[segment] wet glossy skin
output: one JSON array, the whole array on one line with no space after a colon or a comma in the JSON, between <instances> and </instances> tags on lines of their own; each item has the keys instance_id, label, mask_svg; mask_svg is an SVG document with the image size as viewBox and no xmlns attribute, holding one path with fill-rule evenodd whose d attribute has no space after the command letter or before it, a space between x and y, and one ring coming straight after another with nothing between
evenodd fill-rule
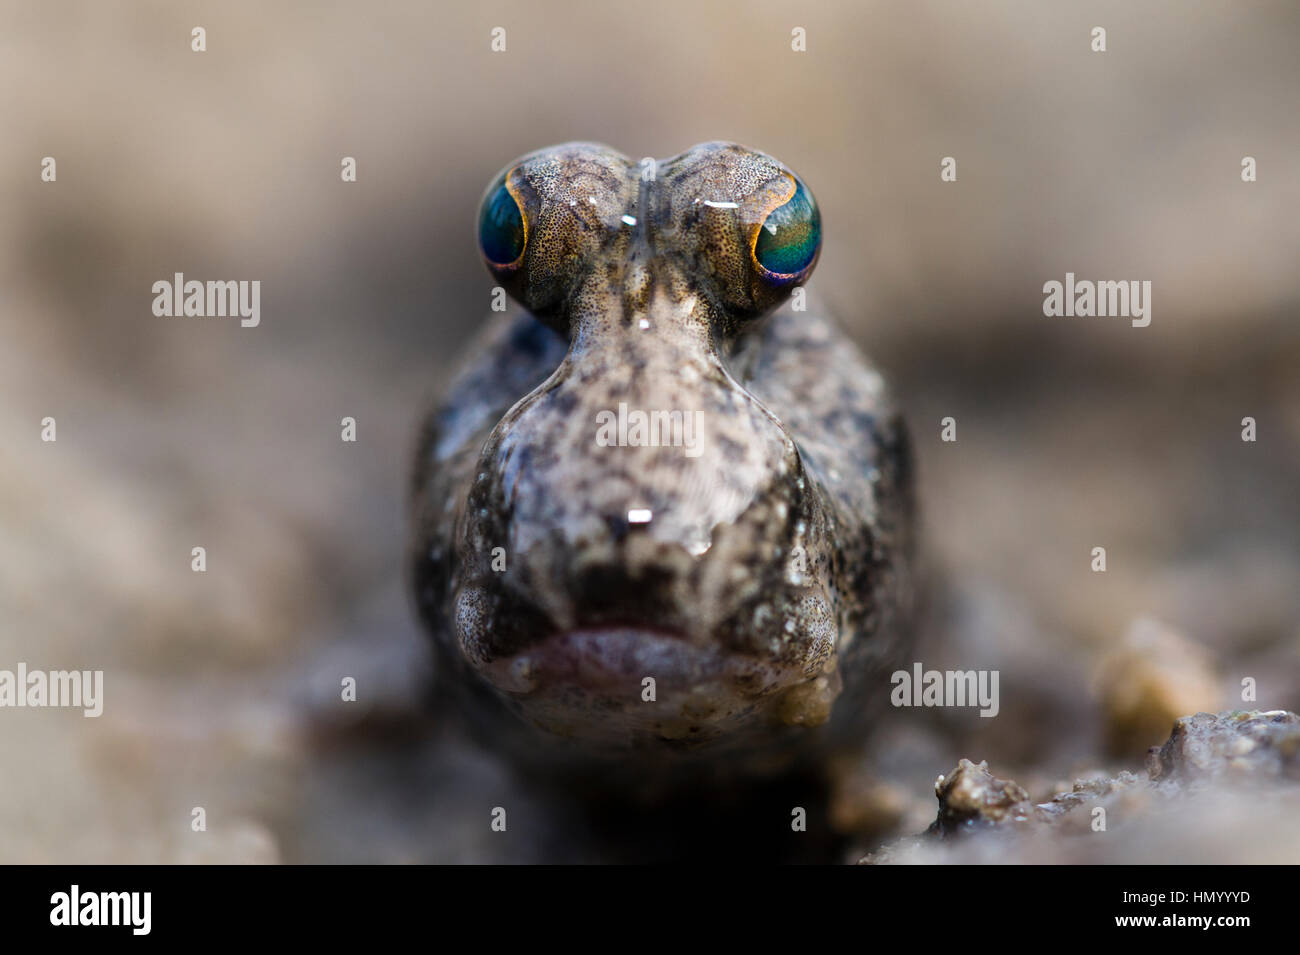
<instances>
[{"instance_id":1,"label":"wet glossy skin","mask_svg":"<svg viewBox=\"0 0 1300 955\"><path fill-rule=\"evenodd\" d=\"M485 195L478 240L490 272L530 314L494 318L466 366L428 421L415 470L412 566L417 603L438 647L442 680L486 739L529 759L770 768L822 745L828 723L846 739L862 735L871 712L888 698L888 675L906 647L900 622L910 591L911 474L905 434L878 375L819 311L778 308L810 275L820 247L820 215L807 187L775 159L731 144L711 143L648 166L594 144L571 144L532 154L508 166ZM637 412L656 424L637 430Z\"/></svg>"}]
</instances>

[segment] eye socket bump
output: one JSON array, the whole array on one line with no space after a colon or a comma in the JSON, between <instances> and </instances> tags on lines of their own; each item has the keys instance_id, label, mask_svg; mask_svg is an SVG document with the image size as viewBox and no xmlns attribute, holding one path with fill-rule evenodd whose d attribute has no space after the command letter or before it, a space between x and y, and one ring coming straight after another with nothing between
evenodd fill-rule
<instances>
[{"instance_id":1,"label":"eye socket bump","mask_svg":"<svg viewBox=\"0 0 1300 955\"><path fill-rule=\"evenodd\" d=\"M513 270L521 264L528 237L527 224L519 201L510 188L510 175L507 171L487 191L481 206L478 227L478 237L481 251L490 266L499 270Z\"/></svg>"},{"instance_id":2,"label":"eye socket bump","mask_svg":"<svg viewBox=\"0 0 1300 955\"><path fill-rule=\"evenodd\" d=\"M659 226L660 252L703 255L721 302L739 318L765 314L782 301L791 287L807 279L820 252L821 215L811 193L796 174L760 154L747 163L744 156L718 174L716 162L697 172L688 166L686 174L667 177L662 195L679 197L701 180L708 199L699 198L701 223L678 234L668 227L670 202ZM476 236L486 265L513 298L542 319L563 300L583 266L608 235L610 210L619 210L626 196L622 165L612 170L584 155L552 158L531 154L506 167L486 190L479 211ZM658 219L649 217L652 233ZM599 206L600 198L614 200ZM745 187L756 180L763 185Z\"/></svg>"},{"instance_id":3,"label":"eye socket bump","mask_svg":"<svg viewBox=\"0 0 1300 955\"><path fill-rule=\"evenodd\" d=\"M784 203L770 211L756 232L751 250L754 261L764 279L777 284L795 283L809 269L816 257L821 243L821 221L820 212L811 194L797 177L793 177L795 185L794 191Z\"/></svg>"}]
</instances>

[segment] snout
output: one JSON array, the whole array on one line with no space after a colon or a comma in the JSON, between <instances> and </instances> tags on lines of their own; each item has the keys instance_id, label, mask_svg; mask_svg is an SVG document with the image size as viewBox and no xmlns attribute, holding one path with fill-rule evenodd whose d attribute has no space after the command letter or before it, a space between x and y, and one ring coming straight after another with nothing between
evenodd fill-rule
<instances>
[{"instance_id":1,"label":"snout","mask_svg":"<svg viewBox=\"0 0 1300 955\"><path fill-rule=\"evenodd\" d=\"M817 723L825 719L839 683L833 662L837 631L831 594L824 578L826 539L815 489L805 478L798 452L780 424L718 368L710 388L637 391L633 383L602 380L603 389L573 373L538 389L503 418L486 443L460 531L454 629L462 654L482 677L531 721L563 736L628 743L649 738L705 742L747 723ZM697 416L690 446L684 413ZM682 441L671 441L680 420Z\"/></svg>"}]
</instances>

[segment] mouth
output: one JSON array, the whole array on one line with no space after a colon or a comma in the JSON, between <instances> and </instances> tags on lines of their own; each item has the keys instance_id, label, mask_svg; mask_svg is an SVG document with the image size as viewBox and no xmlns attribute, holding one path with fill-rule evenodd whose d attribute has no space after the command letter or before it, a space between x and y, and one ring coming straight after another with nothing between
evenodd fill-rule
<instances>
[{"instance_id":1,"label":"mouth","mask_svg":"<svg viewBox=\"0 0 1300 955\"><path fill-rule=\"evenodd\" d=\"M517 651L478 663L475 668L526 720L554 735L627 748L655 740L694 745L743 734L743 729L775 724L811 726L824 722L839 688L838 674L811 675L802 668L736 652L715 643L702 644L676 632L639 626L600 626L555 631Z\"/></svg>"},{"instance_id":2,"label":"mouth","mask_svg":"<svg viewBox=\"0 0 1300 955\"><path fill-rule=\"evenodd\" d=\"M714 647L704 647L691 642L682 634L633 626L609 626L558 631L513 654L489 663L484 671L492 683L505 692L527 696L542 687L559 684L579 686L603 693L639 697L646 678L668 687L686 687L736 679L745 673L745 659Z\"/></svg>"}]
</instances>

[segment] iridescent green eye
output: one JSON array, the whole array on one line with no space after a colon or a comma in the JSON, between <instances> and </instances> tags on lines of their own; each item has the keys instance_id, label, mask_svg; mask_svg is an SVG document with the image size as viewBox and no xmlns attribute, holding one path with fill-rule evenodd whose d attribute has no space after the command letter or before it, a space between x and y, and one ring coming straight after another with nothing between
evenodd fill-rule
<instances>
[{"instance_id":1,"label":"iridescent green eye","mask_svg":"<svg viewBox=\"0 0 1300 955\"><path fill-rule=\"evenodd\" d=\"M523 253L526 242L526 230L519 204L507 187L507 177L502 177L499 183L489 191L483 202L479 219L479 238L481 250L490 264L499 268L505 268L517 264Z\"/></svg>"},{"instance_id":2,"label":"iridescent green eye","mask_svg":"<svg viewBox=\"0 0 1300 955\"><path fill-rule=\"evenodd\" d=\"M821 224L819 211L811 195L797 178L795 192L786 202L769 213L758 232L753 251L756 262L772 279L793 279L809 267L816 256L821 240Z\"/></svg>"}]
</instances>

